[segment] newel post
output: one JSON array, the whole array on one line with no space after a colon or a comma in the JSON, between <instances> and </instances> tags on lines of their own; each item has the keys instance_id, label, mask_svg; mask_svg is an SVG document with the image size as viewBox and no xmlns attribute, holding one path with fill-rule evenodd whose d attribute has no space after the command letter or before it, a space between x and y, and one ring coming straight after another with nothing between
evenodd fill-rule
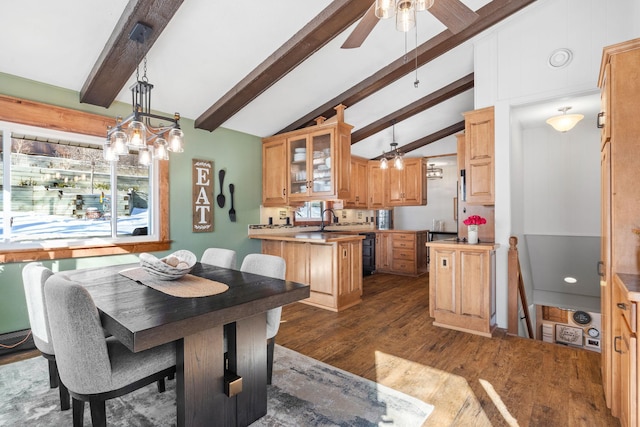
<instances>
[{"instance_id":1,"label":"newel post","mask_svg":"<svg viewBox=\"0 0 640 427\"><path fill-rule=\"evenodd\" d=\"M508 264L508 334L513 335L518 335L519 320L518 319L518 295L519 277L520 273L519 269L518 252L517 245L518 239L514 236L509 237Z\"/></svg>"}]
</instances>

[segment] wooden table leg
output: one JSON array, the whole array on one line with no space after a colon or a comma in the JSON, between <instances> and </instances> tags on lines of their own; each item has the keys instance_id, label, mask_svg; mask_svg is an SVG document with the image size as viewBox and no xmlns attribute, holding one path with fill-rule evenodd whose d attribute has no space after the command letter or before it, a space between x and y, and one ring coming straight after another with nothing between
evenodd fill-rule
<instances>
[{"instance_id":1,"label":"wooden table leg","mask_svg":"<svg viewBox=\"0 0 640 427\"><path fill-rule=\"evenodd\" d=\"M243 389L241 393L236 396L237 412L237 427L245 427L267 414L267 362L266 339L266 312L235 322L235 326L228 329L228 343L229 369L235 372L242 377Z\"/></svg>"},{"instance_id":2,"label":"wooden table leg","mask_svg":"<svg viewBox=\"0 0 640 427\"><path fill-rule=\"evenodd\" d=\"M219 326L187 336L178 342L177 349L177 425L181 427L218 426L228 426L236 424L235 409L235 402L224 394L224 357L223 326Z\"/></svg>"}]
</instances>

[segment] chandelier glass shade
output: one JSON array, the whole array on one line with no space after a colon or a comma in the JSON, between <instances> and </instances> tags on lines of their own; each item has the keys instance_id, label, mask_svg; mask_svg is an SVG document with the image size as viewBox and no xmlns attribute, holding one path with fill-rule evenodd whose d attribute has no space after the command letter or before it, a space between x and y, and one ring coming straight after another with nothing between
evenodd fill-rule
<instances>
[{"instance_id":1,"label":"chandelier glass shade","mask_svg":"<svg viewBox=\"0 0 640 427\"><path fill-rule=\"evenodd\" d=\"M426 175L427 179L442 179L443 177L443 169L441 168L437 168L436 169L435 164L429 164Z\"/></svg>"},{"instance_id":2,"label":"chandelier glass shade","mask_svg":"<svg viewBox=\"0 0 640 427\"><path fill-rule=\"evenodd\" d=\"M566 114L567 111L573 107L563 107L557 110L562 112L562 115L554 116L545 121L550 125L557 131L562 132L566 132L572 129L578 122L585 117L581 114Z\"/></svg>"},{"instance_id":3,"label":"chandelier glass shade","mask_svg":"<svg viewBox=\"0 0 640 427\"><path fill-rule=\"evenodd\" d=\"M396 16L396 30L403 32L407 32L413 29L416 25L416 12L427 10L434 5L434 0L375 0L375 16L380 19L387 19Z\"/></svg>"},{"instance_id":4,"label":"chandelier glass shade","mask_svg":"<svg viewBox=\"0 0 640 427\"><path fill-rule=\"evenodd\" d=\"M138 163L142 165L149 165L154 158L161 160L169 160L168 152L184 152L184 134L179 125L180 114L176 112L172 117L155 114L151 112L151 92L154 86L149 82L146 74L147 62L145 57L142 77L139 76L139 65L136 71L136 83L131 86L132 102L132 112L127 118L117 117L115 126L108 129L106 141L104 145L104 160L118 161L118 156L128 154L130 148L138 152ZM142 44L151 33L151 28L141 23L137 23L130 35L130 39Z\"/></svg>"}]
</instances>

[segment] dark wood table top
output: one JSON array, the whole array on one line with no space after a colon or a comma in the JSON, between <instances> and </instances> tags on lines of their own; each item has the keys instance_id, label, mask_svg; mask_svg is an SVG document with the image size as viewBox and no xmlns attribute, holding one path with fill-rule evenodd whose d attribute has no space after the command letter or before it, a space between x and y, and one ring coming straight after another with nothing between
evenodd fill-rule
<instances>
[{"instance_id":1,"label":"dark wood table top","mask_svg":"<svg viewBox=\"0 0 640 427\"><path fill-rule=\"evenodd\" d=\"M60 272L71 279L77 281L87 288L98 307L104 328L124 344L132 351L136 352L179 339L191 334L222 325L309 297L309 286L298 283L202 264L198 262L190 273L229 285L229 289L224 293L208 297L190 298L174 297L160 292L120 275L119 271L139 265L137 263Z\"/></svg>"}]
</instances>

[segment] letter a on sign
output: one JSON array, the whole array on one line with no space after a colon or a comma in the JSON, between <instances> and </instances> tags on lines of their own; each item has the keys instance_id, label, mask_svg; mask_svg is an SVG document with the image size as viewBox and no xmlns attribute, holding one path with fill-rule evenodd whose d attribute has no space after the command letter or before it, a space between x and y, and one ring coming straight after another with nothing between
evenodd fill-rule
<instances>
[{"instance_id":1,"label":"letter a on sign","mask_svg":"<svg viewBox=\"0 0 640 427\"><path fill-rule=\"evenodd\" d=\"M192 192L192 216L193 232L209 232L213 231L213 207L212 203L213 197L213 161L194 159L192 161L192 179L193 183Z\"/></svg>"}]
</instances>

